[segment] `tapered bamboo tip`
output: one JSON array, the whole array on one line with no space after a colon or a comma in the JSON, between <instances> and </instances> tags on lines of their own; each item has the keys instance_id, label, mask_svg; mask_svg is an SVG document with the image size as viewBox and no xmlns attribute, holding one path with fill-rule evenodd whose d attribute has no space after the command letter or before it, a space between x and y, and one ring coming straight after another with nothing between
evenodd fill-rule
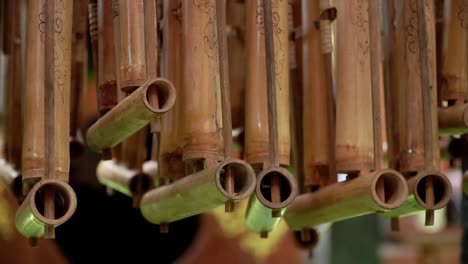
<instances>
[{"instance_id":1,"label":"tapered bamboo tip","mask_svg":"<svg viewBox=\"0 0 468 264\"><path fill-rule=\"evenodd\" d=\"M401 174L396 171L390 169L386 169L378 172L372 181L371 186L371 190L374 202L382 208L388 210L394 209L402 205L406 201L408 193L408 188L407 183L405 179ZM377 186L383 186L383 196L378 194L380 190Z\"/></svg>"},{"instance_id":2,"label":"tapered bamboo tip","mask_svg":"<svg viewBox=\"0 0 468 264\"><path fill-rule=\"evenodd\" d=\"M159 228L160 233L169 233L169 224L167 223L160 223Z\"/></svg>"},{"instance_id":3,"label":"tapered bamboo tip","mask_svg":"<svg viewBox=\"0 0 468 264\"><path fill-rule=\"evenodd\" d=\"M228 200L225 204L225 212L228 213L233 212L234 210L234 201L230 200Z\"/></svg>"},{"instance_id":4,"label":"tapered bamboo tip","mask_svg":"<svg viewBox=\"0 0 468 264\"><path fill-rule=\"evenodd\" d=\"M175 103L176 97L176 91L173 84L169 80L162 78L158 78L151 81L149 85L147 86L143 92L145 95L144 103L148 108L151 111L155 113L164 113L171 109ZM153 94L157 94L158 102L154 103L151 97Z\"/></svg>"},{"instance_id":5,"label":"tapered bamboo tip","mask_svg":"<svg viewBox=\"0 0 468 264\"><path fill-rule=\"evenodd\" d=\"M310 250L316 246L319 240L319 235L316 229L310 228L305 228L299 231L294 231L293 234L294 239L296 246L303 250Z\"/></svg>"},{"instance_id":6,"label":"tapered bamboo tip","mask_svg":"<svg viewBox=\"0 0 468 264\"><path fill-rule=\"evenodd\" d=\"M234 159L227 159L220 163L217 170L215 177L216 177L216 184L221 192L231 201L235 201L242 200L250 196L254 192L255 188L255 173L251 167L245 161ZM229 191L227 187L227 181L228 177L227 174L228 170L230 172L230 176L233 181L233 192Z\"/></svg>"},{"instance_id":7,"label":"tapered bamboo tip","mask_svg":"<svg viewBox=\"0 0 468 264\"><path fill-rule=\"evenodd\" d=\"M32 247L37 247L38 243L38 238L36 237L32 237L28 239L29 246Z\"/></svg>"},{"instance_id":8,"label":"tapered bamboo tip","mask_svg":"<svg viewBox=\"0 0 468 264\"><path fill-rule=\"evenodd\" d=\"M296 180L292 174L287 170L281 167L270 167L260 172L257 178L256 190L256 195L259 201L265 206L272 209L272 217L278 217L278 212L281 213L281 209L285 208L293 202L298 193L298 189ZM275 176L279 181L279 191L280 197L279 201L273 201L271 189L272 185L272 180Z\"/></svg>"},{"instance_id":9,"label":"tapered bamboo tip","mask_svg":"<svg viewBox=\"0 0 468 264\"><path fill-rule=\"evenodd\" d=\"M266 239L267 237L268 239L268 234L270 234L266 231L262 231L261 233L260 231L260 238Z\"/></svg>"},{"instance_id":10,"label":"tapered bamboo tip","mask_svg":"<svg viewBox=\"0 0 468 264\"><path fill-rule=\"evenodd\" d=\"M434 225L434 210L428 209L427 211L426 209L425 216L425 226L430 226Z\"/></svg>"},{"instance_id":11,"label":"tapered bamboo tip","mask_svg":"<svg viewBox=\"0 0 468 264\"><path fill-rule=\"evenodd\" d=\"M45 226L44 234L44 238L47 239L55 239L55 227L52 225L49 225Z\"/></svg>"},{"instance_id":12,"label":"tapered bamboo tip","mask_svg":"<svg viewBox=\"0 0 468 264\"><path fill-rule=\"evenodd\" d=\"M446 206L450 199L452 192L452 187L450 182L448 178L444 175L439 172L435 171L430 171L428 172L423 172L415 176L416 178L415 183L412 190L409 190L413 193L416 200L420 205L428 210L436 210ZM427 197L426 186L428 181L432 181L433 189L432 197Z\"/></svg>"}]
</instances>

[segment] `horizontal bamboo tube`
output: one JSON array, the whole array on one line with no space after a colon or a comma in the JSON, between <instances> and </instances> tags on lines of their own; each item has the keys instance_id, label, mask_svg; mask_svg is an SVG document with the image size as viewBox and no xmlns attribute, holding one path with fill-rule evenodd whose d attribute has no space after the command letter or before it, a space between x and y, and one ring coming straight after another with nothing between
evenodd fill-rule
<instances>
[{"instance_id":1,"label":"horizontal bamboo tube","mask_svg":"<svg viewBox=\"0 0 468 264\"><path fill-rule=\"evenodd\" d=\"M59 29L55 28L54 47L54 99L53 108L54 113L53 128L54 130L52 139L54 148L54 178L66 181L69 179L70 154L69 142L70 130L70 97L71 75L72 30L73 4L73 0L67 0L55 3L55 23L62 23L63 27Z\"/></svg>"},{"instance_id":2,"label":"horizontal bamboo tube","mask_svg":"<svg viewBox=\"0 0 468 264\"><path fill-rule=\"evenodd\" d=\"M174 180L185 176L184 169L184 165L182 161L182 152L184 145L184 141L183 104L184 99L182 97L184 87L182 81L183 76L182 39L182 29L180 21L180 17L173 13L173 10L178 8L179 3L176 1L164 0L164 12L163 29L162 60L161 75L165 78L172 81L176 89L177 100L169 112L161 118L161 127L159 156L160 171L159 176L162 178L168 178Z\"/></svg>"},{"instance_id":3,"label":"horizontal bamboo tube","mask_svg":"<svg viewBox=\"0 0 468 264\"><path fill-rule=\"evenodd\" d=\"M22 181L20 171L14 168L14 166L3 159L0 159L0 181L3 185L8 187L8 188L16 197L20 197L22 195L21 191L22 189Z\"/></svg>"},{"instance_id":4,"label":"horizontal bamboo tube","mask_svg":"<svg viewBox=\"0 0 468 264\"><path fill-rule=\"evenodd\" d=\"M170 81L162 78L151 80L148 81L124 99L117 105L98 120L88 129L87 136L87 142L89 147L93 150L98 152L115 146L148 124L153 116L165 114L173 105L175 101L175 89ZM158 94L160 108L154 108L148 100L149 89L156 89Z\"/></svg>"},{"instance_id":5,"label":"horizontal bamboo tube","mask_svg":"<svg viewBox=\"0 0 468 264\"><path fill-rule=\"evenodd\" d=\"M218 60L217 37L214 8L215 4L215 0L210 0L202 2L192 1L182 1L183 63L184 67L183 74L183 83L187 88L189 84L191 89L183 89L184 142L183 157L184 160L202 159L218 161L223 159L222 117L219 66Z\"/></svg>"},{"instance_id":6,"label":"horizontal bamboo tube","mask_svg":"<svg viewBox=\"0 0 468 264\"><path fill-rule=\"evenodd\" d=\"M430 210L435 210L446 206L451 198L452 190L451 184L448 178L444 175L435 171L423 172L411 178L407 181L409 193L409 195L403 205L397 208L380 214L385 217L405 216L429 209ZM434 191L434 203L429 205L426 201L426 185L429 178L432 180Z\"/></svg>"},{"instance_id":7,"label":"horizontal bamboo tube","mask_svg":"<svg viewBox=\"0 0 468 264\"><path fill-rule=\"evenodd\" d=\"M52 226L56 227L67 221L75 212L77 204L77 199L73 190L66 182L55 179L43 179L36 184L31 190L26 198L18 209L16 215L16 228L22 235L28 238L38 238L43 236L46 226ZM44 203L44 193L48 191L53 191L55 194L55 207L56 217L51 218L45 216L43 207Z\"/></svg>"},{"instance_id":8,"label":"horizontal bamboo tube","mask_svg":"<svg viewBox=\"0 0 468 264\"><path fill-rule=\"evenodd\" d=\"M441 87L439 87L441 100L452 101L459 101L463 102L468 99L468 95L467 56L468 58L467 41L468 33L466 17L466 5L465 0L451 0L451 13L448 17L448 24L449 24L447 33L447 47L443 61L438 63L443 63L442 70L442 77L443 81Z\"/></svg>"},{"instance_id":9,"label":"horizontal bamboo tube","mask_svg":"<svg viewBox=\"0 0 468 264\"><path fill-rule=\"evenodd\" d=\"M97 61L98 59L97 72L98 79L97 92L98 106L99 112L103 115L117 104L117 84L116 73L117 69L116 65L116 54L114 38L114 33L112 11L112 0L98 0L98 31Z\"/></svg>"},{"instance_id":10,"label":"horizontal bamboo tube","mask_svg":"<svg viewBox=\"0 0 468 264\"><path fill-rule=\"evenodd\" d=\"M255 191L255 195L252 196L249 202L246 215L246 224L249 229L254 232L259 233L263 236L272 231L274 228L280 221L288 206L293 202L297 195L298 189L296 181L293 175L287 170L281 167L270 167L258 173ZM274 178L279 181L278 183L280 195L275 199L272 188Z\"/></svg>"},{"instance_id":11,"label":"horizontal bamboo tube","mask_svg":"<svg viewBox=\"0 0 468 264\"><path fill-rule=\"evenodd\" d=\"M386 169L361 175L355 178L341 183L337 183L326 186L314 192L303 194L297 198L289 208L284 217L289 227L295 230L299 230L316 226L323 223L339 221L367 214L394 209L402 205L408 195L408 188L404 177L399 173L390 169ZM384 189L385 197L381 198L378 194L377 186L383 183Z\"/></svg>"},{"instance_id":12,"label":"horizontal bamboo tube","mask_svg":"<svg viewBox=\"0 0 468 264\"><path fill-rule=\"evenodd\" d=\"M147 80L146 73L145 40L144 25L144 8L143 1L125 0L119 0L120 20L120 83L120 89L125 92L131 92L143 84Z\"/></svg>"},{"instance_id":13,"label":"horizontal bamboo tube","mask_svg":"<svg viewBox=\"0 0 468 264\"><path fill-rule=\"evenodd\" d=\"M150 189L154 186L153 179L149 175L140 172L136 169L130 169L118 164L112 160L106 160L99 163L96 169L96 174L98 179L100 183L117 191L128 196L132 197L136 191L137 187L137 182L139 176L141 180L141 186L143 193Z\"/></svg>"},{"instance_id":14,"label":"horizontal bamboo tube","mask_svg":"<svg viewBox=\"0 0 468 264\"><path fill-rule=\"evenodd\" d=\"M367 5L367 1L353 0L338 0L336 4L337 11L336 41L337 45L336 62L336 141L336 161L337 171L347 173L372 169L374 164L373 155L372 98L369 41L369 31Z\"/></svg>"},{"instance_id":15,"label":"horizontal bamboo tube","mask_svg":"<svg viewBox=\"0 0 468 264\"><path fill-rule=\"evenodd\" d=\"M168 185L165 185L146 193L143 197L140 206L143 216L150 222L155 224L168 223L207 211L223 205L229 200L238 201L249 197L253 192L255 188L255 174L251 166L242 160L232 159L227 159L213 167L207 168L178 180ZM226 170L230 170L234 179L234 192L229 195L226 189Z\"/></svg>"},{"instance_id":16,"label":"horizontal bamboo tube","mask_svg":"<svg viewBox=\"0 0 468 264\"><path fill-rule=\"evenodd\" d=\"M36 1L29 1L27 9L28 18L27 27L26 62L26 69L24 97L24 103L23 108L24 112L23 119L23 126L24 130L22 154L22 171L23 183L28 186L31 186L42 178L44 174L44 113L44 94L45 86L44 73L45 47L44 42L45 38L44 34L45 28L45 15L43 8L46 2L45 0L40 0ZM38 24L40 30L37 29Z\"/></svg>"},{"instance_id":17,"label":"horizontal bamboo tube","mask_svg":"<svg viewBox=\"0 0 468 264\"><path fill-rule=\"evenodd\" d=\"M247 0L246 5L246 38L247 60L246 98L245 111L246 115L245 126L245 160L251 164L262 164L268 161L269 153L268 120L266 63L265 57L264 22L263 1L257 0ZM273 16L275 20L273 25L274 37L275 56L274 60L275 66L276 89L278 136L278 151L280 164L288 165L290 162L290 149L289 104L289 67L288 24L288 2L275 0L272 5L273 7Z\"/></svg>"},{"instance_id":18,"label":"horizontal bamboo tube","mask_svg":"<svg viewBox=\"0 0 468 264\"><path fill-rule=\"evenodd\" d=\"M457 104L452 106L444 108L438 108L438 115L439 135L460 135L468 133L468 104Z\"/></svg>"},{"instance_id":19,"label":"horizontal bamboo tube","mask_svg":"<svg viewBox=\"0 0 468 264\"><path fill-rule=\"evenodd\" d=\"M331 110L333 109L333 95L331 79L331 65L326 55L322 54L321 49L321 30L314 26L321 13L319 1L308 1L306 0L302 2L302 31L303 33L301 41L302 63L303 105L303 131L304 175L304 185L309 188L321 186L336 182L336 177L332 169L334 161L334 133L333 129L334 125L334 114Z\"/></svg>"}]
</instances>

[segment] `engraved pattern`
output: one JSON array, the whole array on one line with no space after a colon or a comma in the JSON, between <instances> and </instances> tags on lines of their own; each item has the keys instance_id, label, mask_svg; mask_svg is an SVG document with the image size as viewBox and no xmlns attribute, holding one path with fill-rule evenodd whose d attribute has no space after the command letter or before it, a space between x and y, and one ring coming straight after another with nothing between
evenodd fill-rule
<instances>
[{"instance_id":1,"label":"engraved pattern","mask_svg":"<svg viewBox=\"0 0 468 264\"><path fill-rule=\"evenodd\" d=\"M460 26L465 29L468 29L468 21L466 21L467 14L467 10L466 1L460 1L459 4L458 8L458 12L457 16L459 20Z\"/></svg>"},{"instance_id":2,"label":"engraved pattern","mask_svg":"<svg viewBox=\"0 0 468 264\"><path fill-rule=\"evenodd\" d=\"M370 51L370 47L368 30L369 22L367 16L367 1L363 0L356 0L352 2L352 9L351 24L359 30L363 34L364 38L358 38L358 44L357 42L359 52L362 56L359 56L359 62L362 67L369 62L368 55ZM361 67L362 71L364 69Z\"/></svg>"},{"instance_id":3,"label":"engraved pattern","mask_svg":"<svg viewBox=\"0 0 468 264\"><path fill-rule=\"evenodd\" d=\"M54 34L55 32L54 41L54 54L55 84L58 86L62 102L63 104L65 101L63 91L66 84L68 78L68 74L66 70L66 64L65 57L69 52L64 45L65 45L65 37L63 33L64 27L62 16L63 18L65 11L65 6L63 0L58 0L55 10L55 17Z\"/></svg>"},{"instance_id":4,"label":"engraved pattern","mask_svg":"<svg viewBox=\"0 0 468 264\"><path fill-rule=\"evenodd\" d=\"M193 0L193 4L204 14L208 15L208 21L205 26L203 31L204 49L205 54L211 59L213 60L216 58L218 45L216 31L215 27L216 19L216 14L215 7L212 0Z\"/></svg>"},{"instance_id":5,"label":"engraved pattern","mask_svg":"<svg viewBox=\"0 0 468 264\"><path fill-rule=\"evenodd\" d=\"M418 23L417 4L417 0L409 0L410 15L405 27L406 35L406 42L407 48L411 53L415 54L418 50L419 46L418 41L419 41L418 28Z\"/></svg>"}]
</instances>

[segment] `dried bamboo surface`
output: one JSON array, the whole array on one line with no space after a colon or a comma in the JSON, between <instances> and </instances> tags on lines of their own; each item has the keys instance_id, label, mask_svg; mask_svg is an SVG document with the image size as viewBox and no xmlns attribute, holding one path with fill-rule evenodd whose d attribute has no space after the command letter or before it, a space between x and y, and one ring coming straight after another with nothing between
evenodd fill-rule
<instances>
[{"instance_id":1,"label":"dried bamboo surface","mask_svg":"<svg viewBox=\"0 0 468 264\"><path fill-rule=\"evenodd\" d=\"M439 107L438 111L438 115L439 135L460 135L468 133L468 104L456 104L449 107Z\"/></svg>"},{"instance_id":2,"label":"dried bamboo surface","mask_svg":"<svg viewBox=\"0 0 468 264\"><path fill-rule=\"evenodd\" d=\"M161 119L160 149L159 164L160 168L159 177L175 180L185 176L184 169L184 165L182 161L182 152L184 145L184 135L183 104L184 100L182 97L184 87L183 84L183 68L184 68L182 55L182 30L181 19L179 10L180 6L178 1L165 0L163 4L164 16L162 54L162 60L161 75L165 78L172 81L176 90L176 95L177 99L173 107Z\"/></svg>"},{"instance_id":3,"label":"dried bamboo surface","mask_svg":"<svg viewBox=\"0 0 468 264\"><path fill-rule=\"evenodd\" d=\"M22 160L22 175L24 184L30 186L42 178L44 174L44 115L44 92L45 88L44 84L45 44L46 14L44 9L46 0L40 0L36 1L30 1L28 4L27 17L28 15L27 30L26 57L26 69L24 97L24 105L23 126L24 130Z\"/></svg>"},{"instance_id":4,"label":"dried bamboo surface","mask_svg":"<svg viewBox=\"0 0 468 264\"><path fill-rule=\"evenodd\" d=\"M408 195L408 188L404 177L396 171L390 169L386 169L375 172L362 174L358 177L341 183L337 183L326 186L316 191L300 195L289 208L285 215L285 219L290 228L297 230L313 227L328 222L334 222L358 216L382 211L386 211L397 208L404 203ZM385 190L385 197L379 196L377 186L383 183Z\"/></svg>"},{"instance_id":5,"label":"dried bamboo surface","mask_svg":"<svg viewBox=\"0 0 468 264\"><path fill-rule=\"evenodd\" d=\"M120 38L120 88L125 92L131 92L142 85L147 80L146 73L145 41L144 22L144 5L142 0L119 0Z\"/></svg>"},{"instance_id":6,"label":"dried bamboo surface","mask_svg":"<svg viewBox=\"0 0 468 264\"><path fill-rule=\"evenodd\" d=\"M116 58L116 53L114 37L113 17L112 10L112 0L98 0L98 35L97 58L98 62L97 69L97 74L98 84L97 88L98 108L102 116L117 104L117 82L116 73L117 69Z\"/></svg>"},{"instance_id":7,"label":"dried bamboo surface","mask_svg":"<svg viewBox=\"0 0 468 264\"><path fill-rule=\"evenodd\" d=\"M268 161L269 154L268 119L267 96L267 82L265 56L264 13L262 1L258 0L248 0L246 3L246 36L247 62L246 99L245 142L245 159L251 164L262 164ZM280 164L288 165L290 162L290 151L289 96L289 70L288 63L289 59L288 32L288 2L276 0L272 2L273 10L274 24L273 24L275 55L274 61L275 65L276 93L278 124L278 147Z\"/></svg>"},{"instance_id":8,"label":"dried bamboo surface","mask_svg":"<svg viewBox=\"0 0 468 264\"><path fill-rule=\"evenodd\" d=\"M351 0L340 0L336 2L337 11L337 27L336 80L336 162L337 172L354 172L368 170L373 167L373 143L371 82L369 40L369 31L367 7L367 1Z\"/></svg>"},{"instance_id":9,"label":"dried bamboo surface","mask_svg":"<svg viewBox=\"0 0 468 264\"><path fill-rule=\"evenodd\" d=\"M194 159L223 160L222 116L220 84L217 41L215 9L215 0L207 0L205 1L182 1L183 59L184 70L183 81L185 88L182 93L184 109L184 141L183 160L189 160Z\"/></svg>"},{"instance_id":10,"label":"dried bamboo surface","mask_svg":"<svg viewBox=\"0 0 468 264\"><path fill-rule=\"evenodd\" d=\"M334 114L332 110L334 109L332 80L331 77L331 64L327 60L328 55L324 55L321 50L321 45L322 39L320 30L314 24L315 21L319 20L321 11L319 1L302 1L302 63L303 105L303 118L302 122L303 130L304 180L304 185L309 188L327 185L336 182L336 177L332 167L334 162Z\"/></svg>"}]
</instances>

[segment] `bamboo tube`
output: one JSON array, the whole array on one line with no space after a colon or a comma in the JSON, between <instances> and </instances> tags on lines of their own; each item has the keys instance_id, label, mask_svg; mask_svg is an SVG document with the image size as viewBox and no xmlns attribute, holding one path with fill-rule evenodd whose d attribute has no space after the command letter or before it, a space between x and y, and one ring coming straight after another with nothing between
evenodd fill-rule
<instances>
[{"instance_id":1,"label":"bamboo tube","mask_svg":"<svg viewBox=\"0 0 468 264\"><path fill-rule=\"evenodd\" d=\"M18 209L16 215L16 228L22 235L28 238L38 238L43 236L47 225L56 227L64 223L72 216L76 209L77 203L77 199L73 190L66 182L55 179L43 179L36 184L31 190L26 198ZM57 214L54 218L47 217L44 211L44 207L45 193L48 191L53 191L54 195L55 211Z\"/></svg>"},{"instance_id":2,"label":"bamboo tube","mask_svg":"<svg viewBox=\"0 0 468 264\"><path fill-rule=\"evenodd\" d=\"M373 152L374 148L373 141L371 84L368 17L366 1L353 0L349 1L336 1L337 13L337 41L336 66L337 78L336 83L337 87L336 96L336 164L338 172L351 173L372 169L374 164Z\"/></svg>"},{"instance_id":3,"label":"bamboo tube","mask_svg":"<svg viewBox=\"0 0 468 264\"><path fill-rule=\"evenodd\" d=\"M162 78L149 80L123 100L111 110L104 115L89 128L87 134L87 142L89 147L93 150L99 152L106 148L110 148L115 146L148 124L153 116L157 115L161 115L167 112L173 105L175 101L175 89L170 81ZM148 95L152 89L157 91L160 103L159 108L155 108L148 100Z\"/></svg>"},{"instance_id":4,"label":"bamboo tube","mask_svg":"<svg viewBox=\"0 0 468 264\"><path fill-rule=\"evenodd\" d=\"M144 22L144 12L143 1L123 0L119 0L120 37L121 41L120 50L120 87L124 92L128 93L143 85L147 78L146 73L145 43Z\"/></svg>"},{"instance_id":5,"label":"bamboo tube","mask_svg":"<svg viewBox=\"0 0 468 264\"><path fill-rule=\"evenodd\" d=\"M374 172L368 173L347 181L326 186L314 192L307 193L297 197L295 201L289 208L285 215L285 219L290 228L294 230L299 230L316 226L323 223L334 222L380 211L385 211L397 208L402 205L408 195L408 188L404 177L396 171L389 169L385 169ZM384 198L378 195L377 187L380 182L384 182L385 194Z\"/></svg>"},{"instance_id":6,"label":"bamboo tube","mask_svg":"<svg viewBox=\"0 0 468 264\"><path fill-rule=\"evenodd\" d=\"M26 59L26 80L24 94L24 103L23 108L24 112L23 119L23 126L24 130L23 137L22 162L22 175L25 195L31 186L32 186L44 176L44 168L45 164L44 155L44 92L45 88L44 83L44 65L45 59L44 54L45 50L45 46L44 42L45 38L44 33L46 29L46 14L43 8L47 0L39 0L37 1L29 1L27 15L28 19L27 28Z\"/></svg>"},{"instance_id":7,"label":"bamboo tube","mask_svg":"<svg viewBox=\"0 0 468 264\"><path fill-rule=\"evenodd\" d=\"M13 193L15 197L19 198L22 194L22 180L21 176L20 171L19 171L4 159L0 159L0 182L5 186Z\"/></svg>"},{"instance_id":8,"label":"bamboo tube","mask_svg":"<svg viewBox=\"0 0 468 264\"><path fill-rule=\"evenodd\" d=\"M4 54L6 55L10 55L12 51L13 47L12 48L13 42L11 41L14 37L13 36L14 32L12 31L15 12L10 12L15 9L14 5L16 5L15 1L6 1L3 5L4 10L3 13L3 39L2 48Z\"/></svg>"},{"instance_id":9,"label":"bamboo tube","mask_svg":"<svg viewBox=\"0 0 468 264\"><path fill-rule=\"evenodd\" d=\"M184 67L183 74L183 85L191 85L190 89L183 89L184 141L183 160L196 160L205 159L205 161L218 161L223 159L223 138L221 133L222 127L221 99L216 27L214 10L215 0L209 0L204 2L190 1L182 1L183 62Z\"/></svg>"},{"instance_id":10,"label":"bamboo tube","mask_svg":"<svg viewBox=\"0 0 468 264\"><path fill-rule=\"evenodd\" d=\"M321 49L322 38L320 35L320 29L314 26L314 22L319 19L321 11L319 1L302 1L302 49L303 62L302 66L303 98L303 134L304 142L303 146L304 160L304 179L306 188L313 189L336 182L336 173L333 172L334 154L334 124L333 101L331 71L331 65L327 60L328 55L323 55Z\"/></svg>"},{"instance_id":11,"label":"bamboo tube","mask_svg":"<svg viewBox=\"0 0 468 264\"><path fill-rule=\"evenodd\" d=\"M112 11L112 0L98 0L98 37L97 56L98 64L97 69L98 83L97 90L98 106L99 112L103 115L111 109L117 104L117 88L116 73L117 69L116 65L116 54L114 38L114 33Z\"/></svg>"},{"instance_id":12,"label":"bamboo tube","mask_svg":"<svg viewBox=\"0 0 468 264\"><path fill-rule=\"evenodd\" d=\"M468 133L468 104L458 104L448 107L443 107L438 109L438 115L439 135L460 135Z\"/></svg>"},{"instance_id":13,"label":"bamboo tube","mask_svg":"<svg viewBox=\"0 0 468 264\"><path fill-rule=\"evenodd\" d=\"M182 30L180 18L172 12L180 6L178 1L165 0L163 4L163 15L164 17L163 24L162 65L161 70L161 75L171 81L176 89L176 97L178 98L173 107L161 119L160 150L159 162L160 168L159 177L175 180L185 176L184 169L184 165L182 161L182 153L184 144L183 119L183 87L182 79L183 75L182 50Z\"/></svg>"},{"instance_id":14,"label":"bamboo tube","mask_svg":"<svg viewBox=\"0 0 468 264\"><path fill-rule=\"evenodd\" d=\"M139 172L139 170L135 169L131 169L118 164L112 160L106 160L99 163L96 169L96 174L98 179L100 183L117 191L131 197L137 192L138 177L141 177L141 184L140 189L145 192L150 189L154 185L153 180L148 174Z\"/></svg>"},{"instance_id":15,"label":"bamboo tube","mask_svg":"<svg viewBox=\"0 0 468 264\"><path fill-rule=\"evenodd\" d=\"M178 180L169 185L165 185L146 193L143 197L140 206L143 216L150 222L155 224L168 223L204 212L225 204L229 200L238 201L249 197L253 192L255 188L255 175L253 170L245 161L234 159L228 159L217 164L216 166L207 168ZM226 189L226 171L230 169L234 179L234 192L230 196Z\"/></svg>"},{"instance_id":16,"label":"bamboo tube","mask_svg":"<svg viewBox=\"0 0 468 264\"><path fill-rule=\"evenodd\" d=\"M403 205L398 208L379 214L384 217L391 217L411 215L412 214L429 209L432 210L436 210L446 206L451 198L452 187L448 178L439 172L434 171L430 172L423 172L409 179L408 182L409 195ZM426 186L429 180L433 181L434 189L434 200L431 204L428 200L430 198L426 196Z\"/></svg>"},{"instance_id":17,"label":"bamboo tube","mask_svg":"<svg viewBox=\"0 0 468 264\"><path fill-rule=\"evenodd\" d=\"M285 169L281 167L271 167L264 170L258 174L256 184L255 195L250 199L246 215L246 226L252 231L258 233L263 237L273 230L275 226L279 223L287 208L294 201L298 191L296 181L293 175ZM273 193L273 183L276 179L278 182L279 188L278 193Z\"/></svg>"},{"instance_id":18,"label":"bamboo tube","mask_svg":"<svg viewBox=\"0 0 468 264\"><path fill-rule=\"evenodd\" d=\"M246 99L245 148L245 160L251 164L262 164L268 161L269 153L268 122L266 64L265 63L264 25L262 1L258 0L248 0L246 3L246 26L247 64ZM287 1L274 1L273 6L273 11L275 18L274 28L275 66L276 92L278 124L279 158L280 164L287 165L290 163L290 142L289 119L289 76L288 59L289 55L288 50L288 5Z\"/></svg>"},{"instance_id":19,"label":"bamboo tube","mask_svg":"<svg viewBox=\"0 0 468 264\"><path fill-rule=\"evenodd\" d=\"M88 15L89 33L91 45L91 49L93 57L94 69L98 68L98 33L99 35L98 26L99 28L98 21L100 15L98 15L98 5L97 0L89 0L88 9Z\"/></svg>"},{"instance_id":20,"label":"bamboo tube","mask_svg":"<svg viewBox=\"0 0 468 264\"><path fill-rule=\"evenodd\" d=\"M86 99L86 91L88 63L88 51L86 33L87 35L88 1L85 1L73 1L73 8L74 12L72 26L72 50L71 77L70 120L70 156L75 157L82 154L84 150L82 139L79 136L80 125L82 122L82 117L81 108L85 97Z\"/></svg>"}]
</instances>

